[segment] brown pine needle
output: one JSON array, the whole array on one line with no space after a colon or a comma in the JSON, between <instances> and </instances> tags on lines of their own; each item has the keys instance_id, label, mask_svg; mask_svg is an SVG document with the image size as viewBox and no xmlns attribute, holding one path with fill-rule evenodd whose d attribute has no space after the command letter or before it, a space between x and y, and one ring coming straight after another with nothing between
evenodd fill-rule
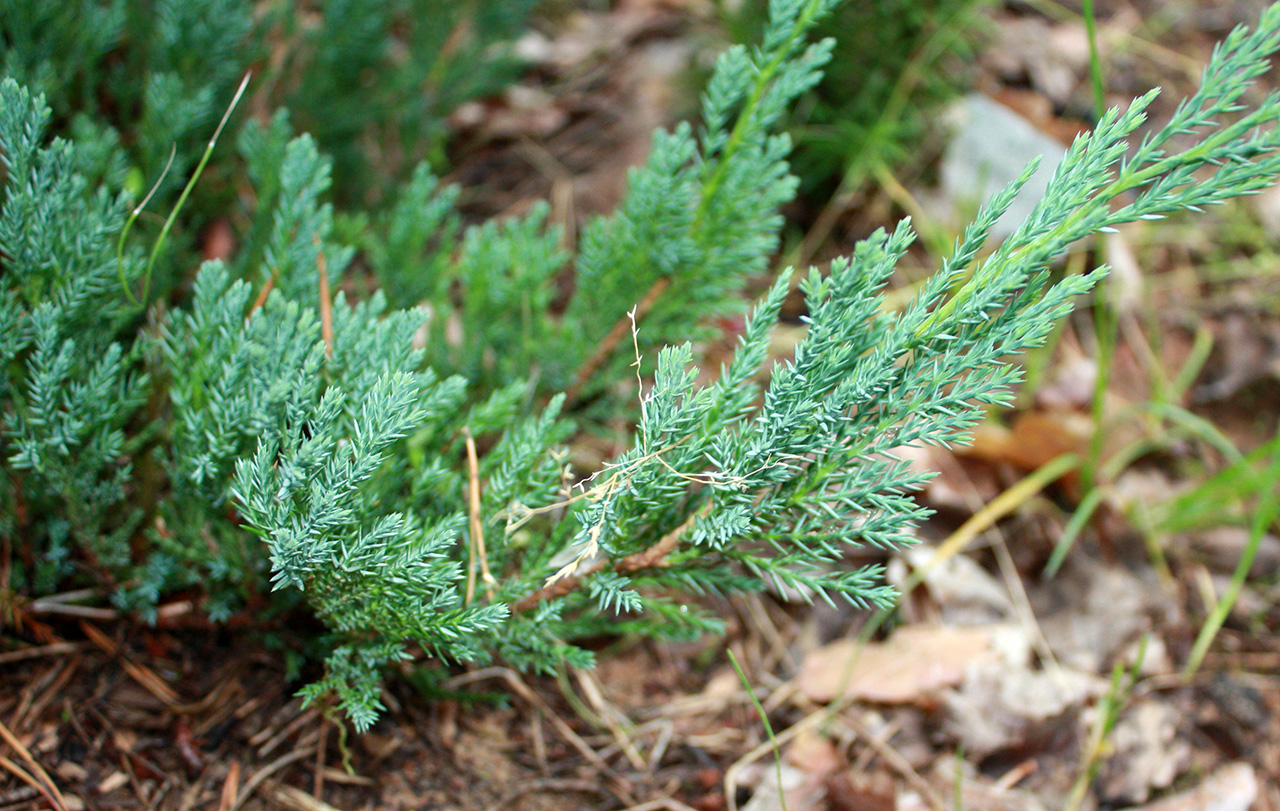
<instances>
[{"instance_id":1,"label":"brown pine needle","mask_svg":"<svg viewBox=\"0 0 1280 811\"><path fill-rule=\"evenodd\" d=\"M274 286L276 278L276 274L273 268L272 273L263 286L250 309L250 315L263 307L270 293Z\"/></svg>"},{"instance_id":2,"label":"brown pine needle","mask_svg":"<svg viewBox=\"0 0 1280 811\"><path fill-rule=\"evenodd\" d=\"M44 785L29 774L18 765L6 757L0 756L0 767L12 773L22 781L33 788L57 807L65 808L65 806L59 806Z\"/></svg>"},{"instance_id":3,"label":"brown pine needle","mask_svg":"<svg viewBox=\"0 0 1280 811\"><path fill-rule=\"evenodd\" d=\"M81 629L93 644L110 656L118 656L122 667L131 678L155 697L171 708L181 704L180 696L171 686L149 668L130 661L122 654L115 642L105 635L101 630L83 620L80 624Z\"/></svg>"},{"instance_id":4,"label":"brown pine needle","mask_svg":"<svg viewBox=\"0 0 1280 811\"><path fill-rule=\"evenodd\" d=\"M234 760L231 764L223 785L218 807L218 811L230 811L236 807L240 773L240 763Z\"/></svg>"},{"instance_id":5,"label":"brown pine needle","mask_svg":"<svg viewBox=\"0 0 1280 811\"><path fill-rule=\"evenodd\" d=\"M237 811L252 795L263 782L277 772L293 763L305 759L314 755L314 748L310 745L287 753L273 761L249 777L239 791L239 795L230 806L230 811Z\"/></svg>"},{"instance_id":6,"label":"brown pine needle","mask_svg":"<svg viewBox=\"0 0 1280 811\"><path fill-rule=\"evenodd\" d=\"M670 279L665 276L656 280L635 308L629 313L618 320L596 350L579 369L573 384L566 393L566 407L570 407L577 402L583 387L616 350L617 346L634 326L637 319L642 319L653 307L670 285Z\"/></svg>"},{"instance_id":7,"label":"brown pine needle","mask_svg":"<svg viewBox=\"0 0 1280 811\"><path fill-rule=\"evenodd\" d=\"M315 242L319 248L317 255L317 261L319 280L319 306L321 317L321 330L326 349L326 357L332 360L334 345L333 317L328 274L327 273L327 263L319 235L314 236Z\"/></svg>"},{"instance_id":8,"label":"brown pine needle","mask_svg":"<svg viewBox=\"0 0 1280 811\"><path fill-rule=\"evenodd\" d=\"M35 787L54 804L59 811L66 811L67 805L56 784L34 758L29 751L8 728L4 723L0 720L0 739L7 743L31 769L31 775L6 758L0 758L1 764L17 776Z\"/></svg>"},{"instance_id":9,"label":"brown pine needle","mask_svg":"<svg viewBox=\"0 0 1280 811\"><path fill-rule=\"evenodd\" d=\"M481 495L476 444L469 428L464 427L468 466L469 523L471 540L466 597L466 604L470 604L474 597L476 562L478 561L482 579L485 584L487 599L492 600L494 596L494 586L496 582L489 569L483 531L483 523L481 513Z\"/></svg>"}]
</instances>

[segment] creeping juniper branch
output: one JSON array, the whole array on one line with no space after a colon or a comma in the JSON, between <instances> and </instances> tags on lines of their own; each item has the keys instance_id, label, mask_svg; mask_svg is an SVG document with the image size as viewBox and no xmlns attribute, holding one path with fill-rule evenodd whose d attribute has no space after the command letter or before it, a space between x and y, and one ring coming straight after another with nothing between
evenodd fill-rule
<instances>
[{"instance_id":1,"label":"creeping juniper branch","mask_svg":"<svg viewBox=\"0 0 1280 811\"><path fill-rule=\"evenodd\" d=\"M456 194L421 169L385 218L336 220L327 199L331 165L308 136L292 139L286 118L245 126L239 139L256 205L236 264L203 264L187 304L157 318L160 328L129 339L140 317L120 292L112 248L126 205L88 180L82 167L109 165L62 141L43 146L48 107L10 80L0 84L0 149L6 172L0 227L0 433L0 541L32 545L15 587L49 591L77 567L119 587L117 604L145 609L169 589L203 587L211 617L269 605L276 612L305 605L324 625L325 675L301 693L310 701L331 693L360 730L377 719L383 667L422 654L453 660L502 659L541 672L593 661L573 640L602 632L688 637L722 629L722 621L671 593L736 593L776 586L818 599L884 606L894 598L876 567L849 568L851 548L907 546L926 511L912 495L928 479L896 454L904 446L966 442L984 407L1007 404L1020 373L1006 357L1037 345L1104 270L1051 283L1047 267L1075 239L1126 222L1212 204L1271 185L1280 173L1280 95L1243 108L1243 93L1280 45L1280 5L1266 10L1256 31L1237 30L1215 51L1199 93L1179 107L1169 125L1133 145L1152 94L1105 116L1067 152L1042 201L1010 238L979 262L988 234L1032 170L979 211L945 263L900 313L882 309L884 289L915 236L908 221L859 242L850 255L802 276L808 332L791 359L770 364L768 342L791 282L785 271L751 312L732 358L706 383L693 349L709 317L734 308L746 277L764 270L777 243L778 207L792 195L785 139L772 133L789 102L817 79L829 45L803 46L806 31L835 0L774 0L762 46L732 48L720 58L703 101L704 129L659 133L618 214L590 223L571 258L541 205L517 219L461 231L451 210ZM626 449L576 489L565 443L582 423L628 432L627 359L618 351L631 312L640 316L636 354L656 358ZM378 277L388 284L418 271L431 277L355 304L329 291L354 255L339 235L356 231ZM577 289L563 314L555 308L560 270L573 259ZM123 257L126 280L136 284L142 266L134 250ZM387 302L422 299L425 308L389 310ZM150 86L180 95L181 84L162 78ZM132 479L137 459L150 470L145 486Z\"/></svg>"}]
</instances>

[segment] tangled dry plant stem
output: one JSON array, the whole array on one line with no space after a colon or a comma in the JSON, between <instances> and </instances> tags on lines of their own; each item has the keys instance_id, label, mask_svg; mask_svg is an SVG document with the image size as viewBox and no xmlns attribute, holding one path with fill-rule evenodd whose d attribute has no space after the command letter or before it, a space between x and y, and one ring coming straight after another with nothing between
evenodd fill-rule
<instances>
[{"instance_id":1,"label":"tangled dry plant stem","mask_svg":"<svg viewBox=\"0 0 1280 811\"><path fill-rule=\"evenodd\" d=\"M636 321L642 319L653 307L670 285L670 278L665 276L655 281L634 309L616 322L597 349L582 365L576 374L574 383L566 392L566 407L571 407L579 401L583 387L610 358L623 338L635 327Z\"/></svg>"},{"instance_id":2,"label":"tangled dry plant stem","mask_svg":"<svg viewBox=\"0 0 1280 811\"><path fill-rule=\"evenodd\" d=\"M619 574L631 573L665 566L669 555L677 549L681 539L698 520L709 512L711 506L708 502L678 527L664 535L657 543L646 549L623 558L612 567ZM579 573L569 574L549 582L542 588L516 602L512 607L513 614L528 611L544 601L564 596L578 589L586 577L604 570L610 564L605 559L591 563Z\"/></svg>"}]
</instances>

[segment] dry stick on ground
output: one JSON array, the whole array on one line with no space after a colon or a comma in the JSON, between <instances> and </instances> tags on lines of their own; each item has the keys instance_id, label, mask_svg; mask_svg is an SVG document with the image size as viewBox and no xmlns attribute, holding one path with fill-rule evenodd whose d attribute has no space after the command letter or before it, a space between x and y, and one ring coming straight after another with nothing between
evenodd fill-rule
<instances>
[{"instance_id":1,"label":"dry stick on ground","mask_svg":"<svg viewBox=\"0 0 1280 811\"><path fill-rule=\"evenodd\" d=\"M339 811L335 807L296 788L273 781L269 781L264 787L264 792L274 804L291 811Z\"/></svg>"},{"instance_id":2,"label":"dry stick on ground","mask_svg":"<svg viewBox=\"0 0 1280 811\"><path fill-rule=\"evenodd\" d=\"M219 767L219 761L211 758L195 779L189 780L181 796L174 807L174 811L192 811L203 799L209 787L214 781L213 774ZM158 802L153 802L152 808L161 808ZM218 811L226 811L219 803Z\"/></svg>"},{"instance_id":3,"label":"dry stick on ground","mask_svg":"<svg viewBox=\"0 0 1280 811\"><path fill-rule=\"evenodd\" d=\"M230 811L237 811L248 799L262 782L276 772L297 761L310 757L314 755L314 746L303 746L278 758L251 776L239 790L238 795L230 807Z\"/></svg>"},{"instance_id":4,"label":"dry stick on ground","mask_svg":"<svg viewBox=\"0 0 1280 811\"><path fill-rule=\"evenodd\" d=\"M118 645L95 626L83 620L79 624L82 631L88 639L108 656L117 657L121 666L132 679L164 704L170 710L182 704L180 695L167 683L150 668L133 662L120 651Z\"/></svg>"},{"instance_id":5,"label":"dry stick on ground","mask_svg":"<svg viewBox=\"0 0 1280 811\"><path fill-rule=\"evenodd\" d=\"M943 799L900 752L889 744L887 738L883 738L872 733L861 720L850 713L842 716L842 720L894 771L916 790L930 807L936 811L945 811L947 806ZM825 716L827 712L825 708L814 711L816 715Z\"/></svg>"},{"instance_id":6,"label":"dry stick on ground","mask_svg":"<svg viewBox=\"0 0 1280 811\"><path fill-rule=\"evenodd\" d=\"M6 809L22 807L29 807L21 805L25 803L30 804L35 802L41 795L39 789L28 784L6 788L0 791L0 806Z\"/></svg>"},{"instance_id":7,"label":"dry stick on ground","mask_svg":"<svg viewBox=\"0 0 1280 811\"><path fill-rule=\"evenodd\" d=\"M541 714L532 712L529 717L529 739L532 743L534 757L539 769L544 776L548 776L551 772L550 762L548 757L543 730L543 720Z\"/></svg>"},{"instance_id":8,"label":"dry stick on ground","mask_svg":"<svg viewBox=\"0 0 1280 811\"><path fill-rule=\"evenodd\" d=\"M38 796L44 796L58 811L66 811L65 804L59 803L42 782L29 774L7 757L0 756L0 768L9 771L34 790Z\"/></svg>"},{"instance_id":9,"label":"dry stick on ground","mask_svg":"<svg viewBox=\"0 0 1280 811\"><path fill-rule=\"evenodd\" d=\"M805 730L819 726L826 720L821 713L815 713L775 735L772 740L766 740L756 746L743 755L726 770L724 778L724 786L725 798L730 811L738 811L738 805L736 801L736 792L741 772L749 765L762 757L772 754L785 743Z\"/></svg>"},{"instance_id":10,"label":"dry stick on ground","mask_svg":"<svg viewBox=\"0 0 1280 811\"><path fill-rule=\"evenodd\" d=\"M72 601L100 595L96 589L81 589L39 598L28 603L18 609L26 616L37 616L49 614L78 617L102 621L109 621L121 617L117 610L76 604Z\"/></svg>"},{"instance_id":11,"label":"dry stick on ground","mask_svg":"<svg viewBox=\"0 0 1280 811\"><path fill-rule=\"evenodd\" d=\"M1010 791L1025 778L1039 770L1039 762L1034 758L1023 761L1007 771L992 784L993 788L999 791Z\"/></svg>"},{"instance_id":12,"label":"dry stick on ground","mask_svg":"<svg viewBox=\"0 0 1280 811\"><path fill-rule=\"evenodd\" d=\"M629 313L618 320L597 349L580 367L573 383L566 393L565 408L570 408L577 403L582 389L590 379L608 360L624 337L634 328L637 320L642 319L652 308L670 285L670 278L665 276L655 281L635 308Z\"/></svg>"},{"instance_id":13,"label":"dry stick on ground","mask_svg":"<svg viewBox=\"0 0 1280 811\"><path fill-rule=\"evenodd\" d=\"M81 642L60 642L42 646L23 649L0 654L0 666L23 660L48 656L56 656L75 653L87 647L89 643Z\"/></svg>"},{"instance_id":14,"label":"dry stick on ground","mask_svg":"<svg viewBox=\"0 0 1280 811\"><path fill-rule=\"evenodd\" d=\"M136 797L143 807L151 808L157 806L152 801L150 794L142 784L131 760L131 756L138 756L135 752L120 751L118 757L121 770L127 777L128 782Z\"/></svg>"},{"instance_id":15,"label":"dry stick on ground","mask_svg":"<svg viewBox=\"0 0 1280 811\"><path fill-rule=\"evenodd\" d=\"M650 801L625 809L625 811L694 811L693 807L672 798L662 798Z\"/></svg>"},{"instance_id":16,"label":"dry stick on ground","mask_svg":"<svg viewBox=\"0 0 1280 811\"><path fill-rule=\"evenodd\" d=\"M647 763L636 748L634 741L634 731L624 730L617 719L624 715L606 700L600 687L587 671L578 670L575 674L589 704L597 717L588 721L605 727L614 740L613 746L626 757L635 771L645 771ZM585 716L585 707L579 710L579 716Z\"/></svg>"},{"instance_id":17,"label":"dry stick on ground","mask_svg":"<svg viewBox=\"0 0 1280 811\"><path fill-rule=\"evenodd\" d=\"M304 708L302 699L295 696L292 700L271 712L270 717L261 728L246 740L251 747L259 747L272 740L271 747L277 746L282 735L281 730L289 723L298 723L299 717L319 711L314 707ZM249 700L236 712L237 717L243 718L257 710L265 700L260 696ZM269 753L270 749L258 752L258 757L264 757Z\"/></svg>"},{"instance_id":18,"label":"dry stick on ground","mask_svg":"<svg viewBox=\"0 0 1280 811\"><path fill-rule=\"evenodd\" d=\"M300 729L315 719L321 713L313 707L303 712L281 728L259 748L258 753L259 757L265 757L284 743ZM249 743L254 743L252 738Z\"/></svg>"},{"instance_id":19,"label":"dry stick on ground","mask_svg":"<svg viewBox=\"0 0 1280 811\"><path fill-rule=\"evenodd\" d=\"M692 515L682 524L662 537L659 541L649 548L621 559L613 567L616 572L623 574L665 566L667 556L677 548L680 540L697 520L709 512L711 504L707 503ZM584 578L601 571L608 566L608 562L601 560L590 565L579 574L566 575L519 600L512 607L513 614L528 611L544 601L564 596L574 591L581 585Z\"/></svg>"},{"instance_id":20,"label":"dry stick on ground","mask_svg":"<svg viewBox=\"0 0 1280 811\"><path fill-rule=\"evenodd\" d=\"M34 697L25 690L18 709L10 721L12 729L21 730L27 718L37 719L42 716L45 708L57 696L62 694L62 690L76 673L82 661L82 656L76 655L63 664L51 681L40 688L41 692L38 697Z\"/></svg>"}]
</instances>

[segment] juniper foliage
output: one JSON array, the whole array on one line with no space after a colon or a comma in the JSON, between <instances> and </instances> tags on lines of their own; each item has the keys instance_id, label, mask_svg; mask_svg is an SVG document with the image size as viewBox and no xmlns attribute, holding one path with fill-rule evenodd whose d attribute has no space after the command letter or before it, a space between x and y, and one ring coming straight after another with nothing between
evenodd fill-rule
<instances>
[{"instance_id":1,"label":"juniper foliage","mask_svg":"<svg viewBox=\"0 0 1280 811\"><path fill-rule=\"evenodd\" d=\"M141 517L126 505L126 486L130 473L127 454L137 438L125 436L124 428L147 394L147 379L134 373L123 349L111 339L133 312L118 296L117 267L110 240L123 223L123 201L101 188L91 189L76 169L75 149L63 140L44 145L50 109L11 79L0 82L0 156L7 178L0 218L0 252L3 256L0 301L0 402L3 406L0 445L10 481L0 492L0 533L8 544L25 537L25 565L17 573L18 586L47 592L71 572L74 552L108 568L119 567L129 559L128 539ZM133 257L126 259L125 278L137 276L140 263Z\"/></svg>"},{"instance_id":2,"label":"juniper foliage","mask_svg":"<svg viewBox=\"0 0 1280 811\"><path fill-rule=\"evenodd\" d=\"M311 702L331 695L360 730L377 719L383 667L424 652L448 660L503 660L536 671L593 661L573 640L601 632L687 637L719 629L720 621L675 595L751 591L773 584L819 599L883 606L893 599L877 568L848 569L850 548L906 546L924 512L910 497L925 479L894 454L901 446L964 442L985 407L1007 403L1020 372L1004 358L1036 345L1104 271L1050 282L1049 264L1076 239L1121 223L1215 203L1264 188L1280 173L1276 94L1247 107L1241 98L1280 44L1280 5L1267 10L1255 32L1235 31L1215 53L1200 89L1164 128L1130 145L1154 93L1106 116L1070 149L1034 214L985 260L977 260L989 232L1033 169L980 212L946 263L900 313L882 309L882 291L914 235L908 222L859 242L851 255L803 278L809 332L793 354L760 383L791 272L783 273L751 311L737 349L712 382L703 382L694 347L707 318L732 311L744 278L763 270L777 241L777 208L793 191L785 137L773 135L789 102L817 79L831 43L804 46L806 35L835 0L774 0L761 46L724 53L704 97L704 127L660 134L618 213L590 224L572 257L540 207L517 219L462 230L451 208L456 194L421 167L386 212L336 225L326 197L333 166L310 136L293 137L285 117L244 128L238 142L258 202L239 258L202 265L188 303L138 334L110 252L125 202L87 180L85 147L44 139L49 106L11 80L0 86L0 143L7 171L0 222L0 401L6 474L0 538L22 561L7 591L48 592L76 569L110 588L119 605L146 610L173 589L202 585L212 617L306 605L326 625L324 674L302 692ZM628 448L589 478L577 481L564 445L575 432L635 397L640 407ZM389 289L357 303L325 292L354 256L337 234L355 232L359 249ZM572 261L577 289L566 304L557 298L556 275ZM126 253L124 279L137 278L140 261ZM640 354L641 391L627 388Z\"/></svg>"},{"instance_id":3,"label":"juniper foliage","mask_svg":"<svg viewBox=\"0 0 1280 811\"><path fill-rule=\"evenodd\" d=\"M287 108L292 119L337 166L338 185L327 191L341 205L380 206L395 184L422 161L444 166L445 117L463 102L499 90L514 78L521 62L514 56L513 40L525 24L535 0L479 0L463 4L444 0L325 0L314 8L292 3L257 4L249 0L0 0L0 75L14 79L50 106L52 133L76 140L77 170L90 182L139 198L155 183L154 208L171 206L204 151L206 140L243 75L255 73L250 95L269 108ZM168 252L156 275L157 299L188 283L184 252L211 218L224 217L261 224L252 212L238 211L241 168L222 144L167 242ZM245 117L238 110L227 131L237 134ZM240 255L255 261L261 257L251 250Z\"/></svg>"},{"instance_id":4,"label":"juniper foliage","mask_svg":"<svg viewBox=\"0 0 1280 811\"><path fill-rule=\"evenodd\" d=\"M844 195L858 191L872 174L882 168L911 176L928 165L919 158L941 139L942 108L967 88L969 70L985 31L987 0L847 0L817 25L816 35L836 37L837 43L820 84L799 102L795 118L788 127L797 143L791 165L803 182L802 195L830 194L838 186ZM723 15L736 41L753 40L767 17L767 0L752 0Z\"/></svg>"}]
</instances>

